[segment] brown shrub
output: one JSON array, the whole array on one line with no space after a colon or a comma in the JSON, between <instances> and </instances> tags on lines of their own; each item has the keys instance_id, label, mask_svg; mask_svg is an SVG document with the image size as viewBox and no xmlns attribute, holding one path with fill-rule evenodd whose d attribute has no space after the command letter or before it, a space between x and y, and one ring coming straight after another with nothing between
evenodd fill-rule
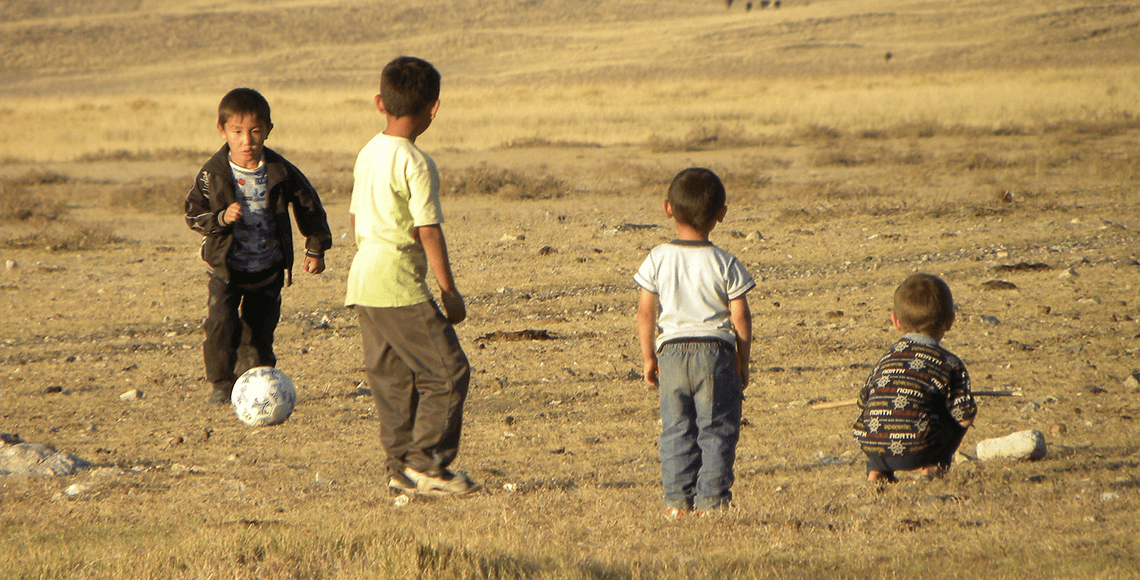
<instances>
[{"instance_id":1,"label":"brown shrub","mask_svg":"<svg viewBox=\"0 0 1140 580\"><path fill-rule=\"evenodd\" d=\"M561 197L569 192L569 187L563 180L547 175L532 176L503 168L493 167L484 162L462 170L443 172L450 177L444 179L440 188L452 195L498 195L508 199L547 199Z\"/></svg>"},{"instance_id":2,"label":"brown shrub","mask_svg":"<svg viewBox=\"0 0 1140 580\"><path fill-rule=\"evenodd\" d=\"M30 190L24 183L24 177L14 181L0 180L0 223L7 222L45 222L59 219L65 212L65 205L60 201L43 197Z\"/></svg>"},{"instance_id":3,"label":"brown shrub","mask_svg":"<svg viewBox=\"0 0 1140 580\"><path fill-rule=\"evenodd\" d=\"M189 186L189 180L183 179L154 179L140 182L114 186L108 193L108 202L111 207L133 210L139 212L157 214L178 214L184 212L184 202Z\"/></svg>"}]
</instances>

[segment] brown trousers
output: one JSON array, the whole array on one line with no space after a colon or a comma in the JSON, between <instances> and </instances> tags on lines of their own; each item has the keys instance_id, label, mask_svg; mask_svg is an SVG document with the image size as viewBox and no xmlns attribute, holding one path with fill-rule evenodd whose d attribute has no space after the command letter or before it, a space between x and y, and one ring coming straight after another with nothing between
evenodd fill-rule
<instances>
[{"instance_id":1,"label":"brown trousers","mask_svg":"<svg viewBox=\"0 0 1140 580\"><path fill-rule=\"evenodd\" d=\"M470 382L470 366L453 327L445 318L433 300L416 305L388 308L353 306L359 318L366 375L380 420L380 440L387 457L386 464L389 473L403 473L405 466L430 475L440 475L457 456L461 430L463 409Z\"/></svg>"}]
</instances>

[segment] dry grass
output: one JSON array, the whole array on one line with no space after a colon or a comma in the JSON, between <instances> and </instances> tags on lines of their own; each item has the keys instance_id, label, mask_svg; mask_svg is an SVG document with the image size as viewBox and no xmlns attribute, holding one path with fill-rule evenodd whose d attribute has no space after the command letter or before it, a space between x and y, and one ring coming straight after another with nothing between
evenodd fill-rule
<instances>
[{"instance_id":1,"label":"dry grass","mask_svg":"<svg viewBox=\"0 0 1140 580\"><path fill-rule=\"evenodd\" d=\"M430 0L398 9L358 0L272 0L240 7L197 0L10 2L0 5L0 188L0 260L19 264L0 273L0 429L86 457L97 468L63 479L0 478L0 576L7 578L470 578L624 580L667 578L1132 578L1140 576L1138 405L1121 381L1137 369L1140 205L1140 81L1134 31L1140 5L988 2L879 4L820 0L749 13L717 3ZM363 379L356 320L340 303L353 251L346 210L354 154L382 125L370 101L380 64L401 52L426 56L444 71L443 107L421 144L441 166L449 247L470 316L457 330L476 370L458 464L487 488L478 498L395 506L382 485L375 413L357 388ZM300 166L322 192L336 241L324 276L295 275L277 333L278 356L300 389L299 408L283 426L253 431L204 402L200 350L205 288L195 237L178 214L195 171L219 143L212 111L220 95L237 83L251 83L269 96L276 126L268 143ZM648 249L674 235L659 206L672 175L689 164L714 168L728 186L730 212L712 239L742 259L761 284L750 294L757 339L736 473L737 508L712 518L661 518L655 394L640 379L631 275ZM960 462L945 481L868 486L850 436L850 411L808 411L808 401L847 399L892 339L888 302L895 283L918 269L943 275L954 290L960 317L945 343L966 362L979 389L1022 388L1024 399L986 399L965 445L1030 427L1045 432L1051 452L1038 463ZM248 46L232 45L222 19L258 18ZM526 329L545 340L493 340ZM146 394L132 404L117 397L131 387ZM1000 268L1024 262L1049 269Z\"/></svg>"}]
</instances>

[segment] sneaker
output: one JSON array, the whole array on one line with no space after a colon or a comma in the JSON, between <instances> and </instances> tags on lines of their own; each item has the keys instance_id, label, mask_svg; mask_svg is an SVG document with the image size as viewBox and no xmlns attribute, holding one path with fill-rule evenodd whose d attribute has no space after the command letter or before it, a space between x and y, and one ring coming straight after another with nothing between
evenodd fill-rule
<instances>
[{"instance_id":1,"label":"sneaker","mask_svg":"<svg viewBox=\"0 0 1140 580\"><path fill-rule=\"evenodd\" d=\"M668 507L665 512L665 517L670 520L676 520L681 518L685 516L687 512L683 509L675 507Z\"/></svg>"},{"instance_id":2,"label":"sneaker","mask_svg":"<svg viewBox=\"0 0 1140 580\"><path fill-rule=\"evenodd\" d=\"M416 495L416 484L402 474L395 473L390 476L387 486L390 492L397 495Z\"/></svg>"},{"instance_id":3,"label":"sneaker","mask_svg":"<svg viewBox=\"0 0 1140 580\"><path fill-rule=\"evenodd\" d=\"M416 493L433 496L448 496L463 497L471 495L480 491L482 486L473 482L462 472L452 472L444 469L440 476L429 475L407 467L404 472L404 476L415 484Z\"/></svg>"}]
</instances>

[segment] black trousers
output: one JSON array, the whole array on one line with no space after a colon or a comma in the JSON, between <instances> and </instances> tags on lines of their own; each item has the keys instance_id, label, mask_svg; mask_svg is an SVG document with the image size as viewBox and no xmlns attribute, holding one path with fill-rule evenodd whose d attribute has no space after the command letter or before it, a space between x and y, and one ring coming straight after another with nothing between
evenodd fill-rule
<instances>
[{"instance_id":1,"label":"black trousers","mask_svg":"<svg viewBox=\"0 0 1140 580\"><path fill-rule=\"evenodd\" d=\"M265 272L250 274L232 271L230 283L225 283L212 276L209 280L208 316L204 328L206 334L203 349L207 380L217 388L228 388L236 379L235 368L243 331L243 322L251 330L250 345L255 349L257 356L256 366L276 366L276 360L273 347L275 329L280 319L281 305L281 293L284 278L282 269L273 269Z\"/></svg>"}]
</instances>

